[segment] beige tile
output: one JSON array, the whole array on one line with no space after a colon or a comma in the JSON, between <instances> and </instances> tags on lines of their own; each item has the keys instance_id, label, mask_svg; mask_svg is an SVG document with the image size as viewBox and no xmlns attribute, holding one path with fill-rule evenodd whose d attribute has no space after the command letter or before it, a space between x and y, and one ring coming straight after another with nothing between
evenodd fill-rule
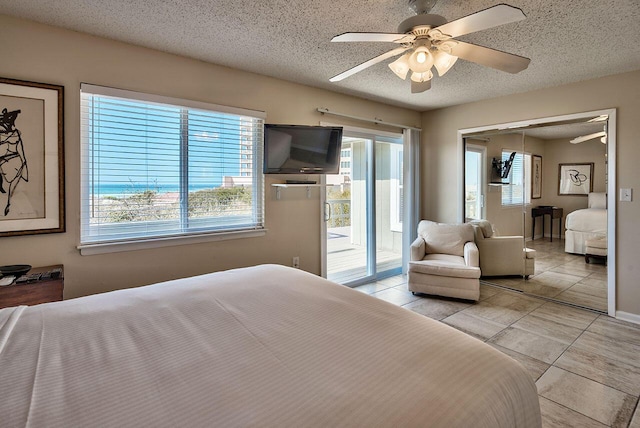
<instances>
[{"instance_id":1,"label":"beige tile","mask_svg":"<svg viewBox=\"0 0 640 428\"><path fill-rule=\"evenodd\" d=\"M534 358L547 363L552 364L562 353L566 349L568 345L527 331L509 327L490 339L491 342L506 348Z\"/></svg>"},{"instance_id":2,"label":"beige tile","mask_svg":"<svg viewBox=\"0 0 640 428\"><path fill-rule=\"evenodd\" d=\"M548 285L556 284L557 288L558 287L566 288L579 282L584 277L572 275L564 273L558 273L550 271L543 272L544 273L537 275L532 279L537 282L542 283Z\"/></svg>"},{"instance_id":3,"label":"beige tile","mask_svg":"<svg viewBox=\"0 0 640 428\"><path fill-rule=\"evenodd\" d=\"M589 276L591 272L590 270L586 269L582 266L577 266L570 264L563 264L550 269L549 272L559 273L563 273L584 278Z\"/></svg>"},{"instance_id":4,"label":"beige tile","mask_svg":"<svg viewBox=\"0 0 640 428\"><path fill-rule=\"evenodd\" d=\"M598 318L599 314L593 312L551 302L547 302L532 312L531 315L532 315L572 327L585 330L594 320Z\"/></svg>"},{"instance_id":5,"label":"beige tile","mask_svg":"<svg viewBox=\"0 0 640 428\"><path fill-rule=\"evenodd\" d=\"M375 297L381 299L399 306L405 305L411 302L418 300L420 297L414 295L410 292L405 292L392 288L391 288L371 294Z\"/></svg>"},{"instance_id":6,"label":"beige tile","mask_svg":"<svg viewBox=\"0 0 640 428\"><path fill-rule=\"evenodd\" d=\"M540 317L538 317L533 313L522 318L512 325L512 327L518 328L568 345L574 342L582 333L583 329L572 327Z\"/></svg>"},{"instance_id":7,"label":"beige tile","mask_svg":"<svg viewBox=\"0 0 640 428\"><path fill-rule=\"evenodd\" d=\"M602 272L592 272L588 278L604 280L605 281L609 280L608 279L608 275L606 272L606 270Z\"/></svg>"},{"instance_id":8,"label":"beige tile","mask_svg":"<svg viewBox=\"0 0 640 428\"><path fill-rule=\"evenodd\" d=\"M612 339L618 340L634 344L640 346L640 325L630 323L614 319L605 315L601 315L593 324L591 324L587 330L591 332L600 334Z\"/></svg>"},{"instance_id":9,"label":"beige tile","mask_svg":"<svg viewBox=\"0 0 640 428\"><path fill-rule=\"evenodd\" d=\"M527 370L535 382L550 366L550 365L536 359L503 347L491 342L486 342L491 346L514 359L524 366Z\"/></svg>"},{"instance_id":10,"label":"beige tile","mask_svg":"<svg viewBox=\"0 0 640 428\"><path fill-rule=\"evenodd\" d=\"M441 321L459 330L485 341L498 333L507 327L506 325L495 322L488 319L468 314L463 311L454 314Z\"/></svg>"},{"instance_id":11,"label":"beige tile","mask_svg":"<svg viewBox=\"0 0 640 428\"><path fill-rule=\"evenodd\" d=\"M547 278L538 280L538 276L519 285L517 289L529 294L545 297L554 297L571 287L571 284L562 282L556 282Z\"/></svg>"},{"instance_id":12,"label":"beige tile","mask_svg":"<svg viewBox=\"0 0 640 428\"><path fill-rule=\"evenodd\" d=\"M384 290L391 288L393 288L391 286L373 282L375 283L370 283L362 285L355 287L353 287L354 290L362 292L366 294L371 294Z\"/></svg>"},{"instance_id":13,"label":"beige tile","mask_svg":"<svg viewBox=\"0 0 640 428\"><path fill-rule=\"evenodd\" d=\"M606 291L608 286L607 281L606 279L602 279L594 277L590 275L579 282L579 284L582 284Z\"/></svg>"},{"instance_id":14,"label":"beige tile","mask_svg":"<svg viewBox=\"0 0 640 428\"><path fill-rule=\"evenodd\" d=\"M603 428L607 426L590 418L556 403L543 397L539 397L543 428Z\"/></svg>"},{"instance_id":15,"label":"beige tile","mask_svg":"<svg viewBox=\"0 0 640 428\"><path fill-rule=\"evenodd\" d=\"M402 283L391 288L393 288L402 291L409 291L408 289L408 285L405 281L405 283Z\"/></svg>"},{"instance_id":16,"label":"beige tile","mask_svg":"<svg viewBox=\"0 0 640 428\"><path fill-rule=\"evenodd\" d=\"M555 299L573 304L584 307L591 308L604 312L607 310L607 298L596 297L569 289L554 297Z\"/></svg>"},{"instance_id":17,"label":"beige tile","mask_svg":"<svg viewBox=\"0 0 640 428\"><path fill-rule=\"evenodd\" d=\"M479 300L484 300L495 295L500 293L504 291L501 288L484 284L481 281L480 288L480 296Z\"/></svg>"},{"instance_id":18,"label":"beige tile","mask_svg":"<svg viewBox=\"0 0 640 428\"><path fill-rule=\"evenodd\" d=\"M640 346L587 331L585 331L571 346L617 361L636 366L640 366Z\"/></svg>"},{"instance_id":19,"label":"beige tile","mask_svg":"<svg viewBox=\"0 0 640 428\"><path fill-rule=\"evenodd\" d=\"M628 364L586 351L580 348L570 347L558 359L553 365L582 376L635 396L640 395L640 367Z\"/></svg>"},{"instance_id":20,"label":"beige tile","mask_svg":"<svg viewBox=\"0 0 640 428\"><path fill-rule=\"evenodd\" d=\"M404 307L420 314L424 315L433 319L440 320L471 306L471 303L428 296L422 296L418 300L408 303Z\"/></svg>"},{"instance_id":21,"label":"beige tile","mask_svg":"<svg viewBox=\"0 0 640 428\"><path fill-rule=\"evenodd\" d=\"M611 427L626 427L630 420L638 398L556 367L550 367L536 383L538 388L539 395Z\"/></svg>"},{"instance_id":22,"label":"beige tile","mask_svg":"<svg viewBox=\"0 0 640 428\"><path fill-rule=\"evenodd\" d=\"M606 300L607 296L607 287L604 288L583 283L584 282L579 282L570 288L569 291L577 292L596 297L601 298Z\"/></svg>"},{"instance_id":23,"label":"beige tile","mask_svg":"<svg viewBox=\"0 0 640 428\"><path fill-rule=\"evenodd\" d=\"M396 275L391 277L385 278L375 282L382 285L387 285L391 287L393 287L407 282L407 278L404 276L400 275Z\"/></svg>"},{"instance_id":24,"label":"beige tile","mask_svg":"<svg viewBox=\"0 0 640 428\"><path fill-rule=\"evenodd\" d=\"M509 325L516 321L543 304L541 300L505 291L480 302L464 311L471 315L483 317L504 325Z\"/></svg>"}]
</instances>

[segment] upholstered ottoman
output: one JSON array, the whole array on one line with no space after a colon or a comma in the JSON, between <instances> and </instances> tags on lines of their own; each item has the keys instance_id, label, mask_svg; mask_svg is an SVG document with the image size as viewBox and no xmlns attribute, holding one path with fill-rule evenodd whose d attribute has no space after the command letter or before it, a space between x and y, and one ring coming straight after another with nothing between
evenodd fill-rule
<instances>
[{"instance_id":1,"label":"upholstered ottoman","mask_svg":"<svg viewBox=\"0 0 640 428\"><path fill-rule=\"evenodd\" d=\"M607 237L598 237L596 238L592 238L585 241L585 262L589 264L590 258L603 260L606 265L607 259Z\"/></svg>"}]
</instances>

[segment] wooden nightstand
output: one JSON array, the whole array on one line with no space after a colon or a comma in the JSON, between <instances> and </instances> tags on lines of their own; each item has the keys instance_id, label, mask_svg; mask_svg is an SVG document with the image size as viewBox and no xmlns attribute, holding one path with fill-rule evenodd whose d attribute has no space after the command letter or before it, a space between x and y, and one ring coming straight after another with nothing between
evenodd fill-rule
<instances>
[{"instance_id":1,"label":"wooden nightstand","mask_svg":"<svg viewBox=\"0 0 640 428\"><path fill-rule=\"evenodd\" d=\"M47 279L21 284L14 284L7 286L0 286L0 308L23 305L33 305L63 300L64 276L62 270L59 277L55 279ZM62 269L63 265L48 266L33 268L29 271L28 275L36 273L43 273L57 268Z\"/></svg>"}]
</instances>

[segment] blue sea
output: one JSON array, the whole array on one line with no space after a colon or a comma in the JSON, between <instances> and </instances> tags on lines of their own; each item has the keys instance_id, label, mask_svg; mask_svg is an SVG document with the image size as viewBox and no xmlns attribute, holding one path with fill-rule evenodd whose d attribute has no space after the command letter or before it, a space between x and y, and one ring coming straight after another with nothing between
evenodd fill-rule
<instances>
[{"instance_id":1,"label":"blue sea","mask_svg":"<svg viewBox=\"0 0 640 428\"><path fill-rule=\"evenodd\" d=\"M97 193L103 196L107 196L130 195L148 190L160 193L179 192L180 188L178 184L152 184L148 185L144 184L134 184L130 183L124 184L119 183L117 184L110 183L112 184L99 184ZM189 185L189 192L219 187L220 183L203 185L199 184Z\"/></svg>"}]
</instances>

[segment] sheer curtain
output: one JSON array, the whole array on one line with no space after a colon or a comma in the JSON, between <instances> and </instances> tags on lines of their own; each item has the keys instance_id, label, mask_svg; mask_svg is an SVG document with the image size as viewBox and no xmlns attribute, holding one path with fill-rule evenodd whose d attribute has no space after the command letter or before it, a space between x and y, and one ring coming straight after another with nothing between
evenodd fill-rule
<instances>
[{"instance_id":1,"label":"sheer curtain","mask_svg":"<svg viewBox=\"0 0 640 428\"><path fill-rule=\"evenodd\" d=\"M408 268L409 256L409 248L411 244L417 237L417 225L420 219L420 143L421 131L413 129L404 129L403 133L404 159L403 157L404 169L404 199L405 203L403 215L403 246L405 250L403 253L403 273L406 274Z\"/></svg>"}]
</instances>

